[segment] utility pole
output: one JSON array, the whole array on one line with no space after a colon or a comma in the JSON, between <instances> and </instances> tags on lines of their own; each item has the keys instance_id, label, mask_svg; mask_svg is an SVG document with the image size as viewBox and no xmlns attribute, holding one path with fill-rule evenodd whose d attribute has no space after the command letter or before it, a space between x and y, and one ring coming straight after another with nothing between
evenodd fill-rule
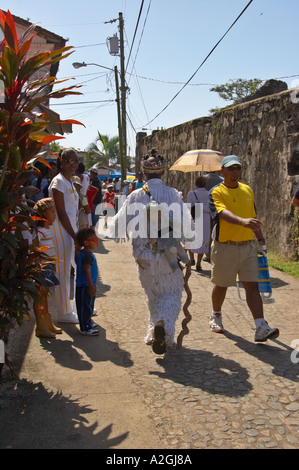
<instances>
[{"instance_id":1,"label":"utility pole","mask_svg":"<svg viewBox=\"0 0 299 470\"><path fill-rule=\"evenodd\" d=\"M123 32L124 28L124 22L122 13L120 11L119 16L119 20L120 42L120 69L121 67L120 74L121 84L120 88L121 96L121 122L122 144L122 158L121 160L122 176L121 178L123 182L126 178L127 158L127 143L126 120L126 94L127 90L125 80L125 68L124 45L124 36Z\"/></svg>"},{"instance_id":2,"label":"utility pole","mask_svg":"<svg viewBox=\"0 0 299 470\"><path fill-rule=\"evenodd\" d=\"M115 77L116 91L117 96L116 100L117 104L118 124L119 136L119 148L120 152L121 170L121 177L122 183L126 178L126 167L125 162L123 156L123 152L122 131L121 116L120 107L119 86L118 77L118 73L117 66L115 66L114 69L115 73Z\"/></svg>"},{"instance_id":3,"label":"utility pole","mask_svg":"<svg viewBox=\"0 0 299 470\"><path fill-rule=\"evenodd\" d=\"M127 167L126 163L127 157L127 137L126 114L126 96L127 90L125 78L125 68L124 45L124 22L122 13L120 11L119 16L119 33L120 31L119 52L118 50L118 44L117 35L114 35L113 38L109 38L110 44L110 54L115 55L120 55L120 88L118 82L117 68L115 66L115 78L117 93L118 119L119 137L119 141L121 165L121 177L122 183L126 178L126 173ZM118 19L114 19L104 23L114 23ZM120 99L119 96L119 90L120 92Z\"/></svg>"}]
</instances>

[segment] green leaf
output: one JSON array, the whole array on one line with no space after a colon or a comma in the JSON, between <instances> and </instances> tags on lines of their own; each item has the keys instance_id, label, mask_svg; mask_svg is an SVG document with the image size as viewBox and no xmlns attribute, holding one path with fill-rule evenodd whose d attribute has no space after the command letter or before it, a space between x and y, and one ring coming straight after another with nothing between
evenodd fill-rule
<instances>
[{"instance_id":1,"label":"green leaf","mask_svg":"<svg viewBox=\"0 0 299 470\"><path fill-rule=\"evenodd\" d=\"M18 54L18 58L20 62L25 56L30 48L32 40L35 35L31 35L33 36L28 40L23 43L19 49ZM20 46L20 41L19 44Z\"/></svg>"},{"instance_id":2,"label":"green leaf","mask_svg":"<svg viewBox=\"0 0 299 470\"><path fill-rule=\"evenodd\" d=\"M29 59L20 67L18 77L20 81L27 81L36 71L39 67L44 66L49 56L49 52L45 52L37 54Z\"/></svg>"},{"instance_id":3,"label":"green leaf","mask_svg":"<svg viewBox=\"0 0 299 470\"><path fill-rule=\"evenodd\" d=\"M17 248L18 246L18 242L14 234L10 233L1 232L0 234L3 241L10 245L14 248Z\"/></svg>"},{"instance_id":4,"label":"green leaf","mask_svg":"<svg viewBox=\"0 0 299 470\"><path fill-rule=\"evenodd\" d=\"M55 117L56 113L44 110L38 114L32 111L36 105L46 103L52 97L59 98L69 95L78 95L77 86L69 87L49 93L52 88L63 82L48 76L50 66L68 57L72 52L73 46L63 47L58 50L44 52L30 56L35 25L29 26L18 42L14 21L10 13L4 14L0 9L0 23L5 35L4 41L0 41L0 79L5 83L4 100L0 109L0 269L0 337L7 337L12 322L21 323L28 314L28 299L38 299L37 283L41 285L44 281L40 271L40 263L45 259L44 255L28 245L28 241L22 237L23 228L35 230L37 225L30 217L30 206L20 202L21 192L30 190L24 183L31 171L25 170L27 162L37 155L45 143L58 138L50 132L45 133L45 129L49 129L49 120L51 125L67 123L73 124L82 124L73 120L65 120ZM38 70L42 76L30 84L30 80Z\"/></svg>"},{"instance_id":5,"label":"green leaf","mask_svg":"<svg viewBox=\"0 0 299 470\"><path fill-rule=\"evenodd\" d=\"M27 38L32 31L34 30L38 23L33 23L35 24L32 24L25 30L23 34L19 40L19 46L22 46L23 44L27 39ZM38 33L33 33L31 38L32 39Z\"/></svg>"},{"instance_id":6,"label":"green leaf","mask_svg":"<svg viewBox=\"0 0 299 470\"><path fill-rule=\"evenodd\" d=\"M100 134L100 132L98 132L99 140L101 140L102 143L106 152L108 152L108 149L105 137L104 135Z\"/></svg>"},{"instance_id":7,"label":"green leaf","mask_svg":"<svg viewBox=\"0 0 299 470\"><path fill-rule=\"evenodd\" d=\"M18 74L19 62L17 55L14 50L6 46L5 46L3 51L2 58L2 64L4 79L4 81L7 87L11 88L13 85Z\"/></svg>"}]
</instances>

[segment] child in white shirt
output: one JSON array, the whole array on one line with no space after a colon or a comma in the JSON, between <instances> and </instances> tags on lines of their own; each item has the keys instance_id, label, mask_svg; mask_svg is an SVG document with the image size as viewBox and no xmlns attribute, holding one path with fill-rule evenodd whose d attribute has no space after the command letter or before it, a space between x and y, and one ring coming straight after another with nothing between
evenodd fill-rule
<instances>
[{"instance_id":1,"label":"child in white shirt","mask_svg":"<svg viewBox=\"0 0 299 470\"><path fill-rule=\"evenodd\" d=\"M34 207L38 214L39 218L37 218L38 232L38 245L41 251L45 251L49 258L46 263L42 266L42 272L44 279L43 284L38 286L39 295L39 299L33 303L33 308L36 319L36 336L47 338L55 338L57 334L61 334L62 330L58 328L52 323L51 316L48 310L48 302L49 288L53 286L60 285L55 273L55 261L56 253L53 240L53 236L52 225L56 217L56 211L54 201L52 198L43 198L36 203Z\"/></svg>"}]
</instances>

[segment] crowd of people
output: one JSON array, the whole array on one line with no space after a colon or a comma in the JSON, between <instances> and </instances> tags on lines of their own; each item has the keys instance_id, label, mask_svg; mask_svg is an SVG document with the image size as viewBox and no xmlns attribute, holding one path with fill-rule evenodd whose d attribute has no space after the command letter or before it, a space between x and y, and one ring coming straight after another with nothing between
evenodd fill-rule
<instances>
[{"instance_id":1,"label":"crowd of people","mask_svg":"<svg viewBox=\"0 0 299 470\"><path fill-rule=\"evenodd\" d=\"M184 275L190 274L192 264L200 274L202 268L201 263L204 253L212 266L211 280L214 285L211 299L212 309L209 325L213 332L223 334L222 307L229 287L241 281L246 293L246 300L255 325L254 341L262 342L279 337L279 329L270 327L264 318L263 304L258 285L258 252L265 252L267 248L260 221L256 215L253 192L249 186L241 182L242 162L236 155L230 155L223 158L220 171L199 176L195 182L195 188L187 193L188 204L184 204L181 193L163 183L162 179L165 169L165 160L157 151L153 150L142 159L142 170L134 181L125 201L108 224L108 234L113 234L114 242L119 242L122 237L117 235L119 226L129 227L131 220L135 217L134 204L139 208L141 203L145 210L146 232L142 235L126 231L125 236L132 244L132 253L137 265L140 282L146 296L149 314L149 325L145 340L156 354L162 354L174 344L175 324L181 310L182 295L184 288ZM99 242L95 229L99 215L96 209L99 204L115 207L116 194L125 194L126 182L121 185L119 180L100 182L96 168L91 168L89 177L73 149L65 149L60 156L56 173L46 186L41 172L39 191L47 190L37 199L35 209L41 216L41 232L38 239L40 246L48 246L51 259L56 259L55 263L47 263L44 269L45 285L40 287L40 300L33 305L37 322L36 335L52 338L63 331L53 324L47 306L47 294L50 286L54 286L58 322L79 323L81 333L87 337L99 334L98 326L93 322L94 306L98 268L93 252L97 249ZM198 213L201 217L202 237L199 246L193 245L182 223L178 233L176 217L196 229ZM168 207L176 205L180 214L168 219L167 227L163 226L163 203ZM299 189L295 192L292 203L295 207L299 207ZM152 215L155 214L156 232L152 231ZM73 306L71 302L72 286L75 293ZM194 210L199 202L201 211ZM103 210L106 226L108 221ZM71 267L75 275L71 277Z\"/></svg>"},{"instance_id":2,"label":"crowd of people","mask_svg":"<svg viewBox=\"0 0 299 470\"><path fill-rule=\"evenodd\" d=\"M111 178L101 181L98 176L98 170L95 166L87 172L83 163L78 161L77 153L72 149L64 149L61 153L57 163L51 163L51 168L40 160L34 163L35 171L28 182L35 190L32 199L35 203L34 209L39 216L37 237L33 241L34 245L39 245L39 249L46 250L48 257L42 268L44 279L43 285L38 285L39 299L34 302L33 309L36 319L36 336L40 337L53 338L62 333L62 329L53 324L48 308L49 287L53 287L55 292L55 303L58 323L78 323L81 333L86 336L93 336L99 333L97 326L93 321L97 276L97 266L96 259L93 253L99 243L95 230L100 214L97 207L103 203L103 209L102 214L105 219L105 227L107 227L107 207L116 209L117 195L125 193L124 188L130 187L128 194L133 190L133 182L125 181L122 187L119 178ZM71 298L71 292L75 293L73 302ZM136 182L141 180L137 177Z\"/></svg>"},{"instance_id":3,"label":"crowd of people","mask_svg":"<svg viewBox=\"0 0 299 470\"><path fill-rule=\"evenodd\" d=\"M214 285L212 297L212 311L210 319L210 329L216 333L224 333L221 310L228 287L234 285L238 278L245 287L247 303L255 323L256 331L254 341L261 342L279 336L279 330L268 325L264 318L263 305L258 286L258 268L257 251L266 249L260 221L256 217L253 194L249 186L240 183L242 164L237 156L228 156L223 159L221 166L221 175L216 173L197 178L195 190L188 192L187 201L191 204L190 218L196 216L191 209L198 203L202 204L203 235L201 244L190 249L190 261L186 262L184 256L177 254L178 261L186 263L186 274L195 263L194 257L197 253L196 270L201 271L201 260L204 253L211 257L212 269L212 281ZM184 285L183 268L175 269L170 265L167 248L159 249L159 244L155 239L132 236L133 255L137 263L140 281L148 300L149 317L149 326L145 342L152 345L153 351L160 355L173 345L176 320L181 309L181 302ZM169 206L176 202L180 208L182 220L187 221L181 194L173 188L167 187L161 179L165 169L165 160L155 151L153 151L142 160L142 168L147 181L146 188L143 186L129 196L121 210L114 218L110 225L111 233L117 233L117 224L123 224L123 218L128 226L133 217L134 212L127 207L137 203L154 208L156 204L160 205L165 203ZM176 235L183 245L190 246L182 226L181 233ZM210 184L210 192L205 188Z\"/></svg>"}]
</instances>

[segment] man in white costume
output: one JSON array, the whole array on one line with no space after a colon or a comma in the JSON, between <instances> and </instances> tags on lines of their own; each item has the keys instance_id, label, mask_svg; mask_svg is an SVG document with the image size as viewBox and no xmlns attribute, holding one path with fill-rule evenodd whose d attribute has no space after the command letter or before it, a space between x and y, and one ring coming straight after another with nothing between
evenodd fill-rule
<instances>
[{"instance_id":1,"label":"man in white costume","mask_svg":"<svg viewBox=\"0 0 299 470\"><path fill-rule=\"evenodd\" d=\"M146 294L149 313L149 328L145 340L146 344L150 344L156 354L163 354L167 347L173 346L175 331L175 323L180 313L182 296L184 288L184 274L178 259L177 266L174 270L170 264L164 250L159 249L159 244L156 237L152 238L153 229L149 235L148 224L146 230L142 230L142 220L148 221L148 208L153 209L161 204L166 207L172 206L176 213L177 225L169 238L177 239L175 243L184 242L183 220L191 225L190 212L183 203L181 195L176 189L166 186L161 180L165 167L165 160L153 149L149 154L143 158L142 167L147 182L143 187L136 190L130 194L119 211L108 225L110 236L117 242L124 238L131 238L134 258L137 264L141 284ZM161 220L156 226L158 230L158 241L165 241L161 231ZM134 218L139 211L138 224L134 227ZM190 263L188 257L184 261L190 270ZM125 226L125 231L123 235L121 228ZM166 229L169 234L169 221ZM152 224L152 217L149 224Z\"/></svg>"}]
</instances>

